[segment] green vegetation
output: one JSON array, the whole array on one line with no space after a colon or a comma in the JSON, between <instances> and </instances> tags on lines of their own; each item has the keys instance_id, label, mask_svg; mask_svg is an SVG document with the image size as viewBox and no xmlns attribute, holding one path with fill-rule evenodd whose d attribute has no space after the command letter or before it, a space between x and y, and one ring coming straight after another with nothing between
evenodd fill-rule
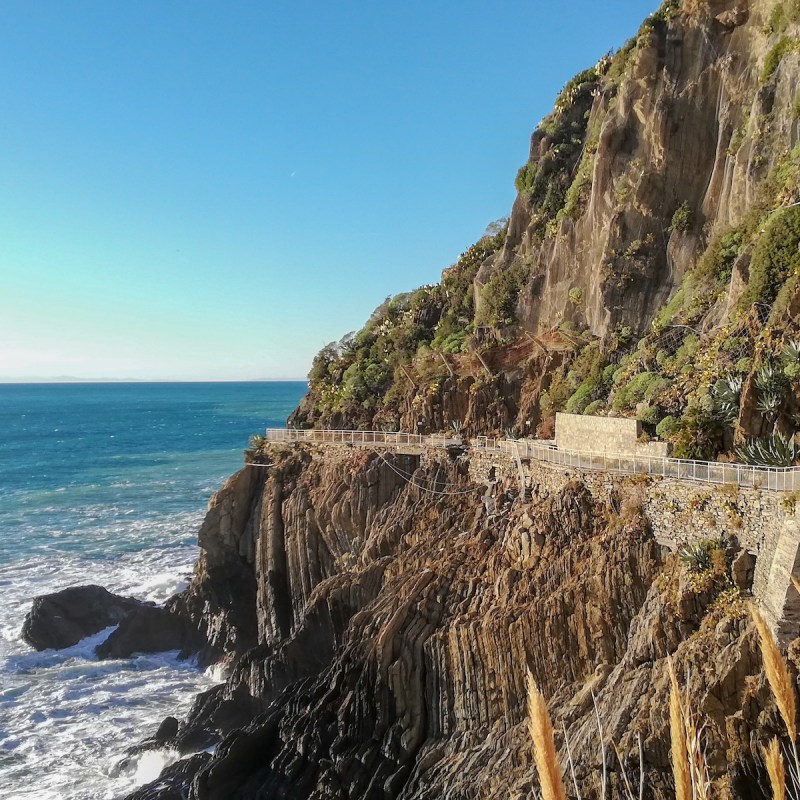
<instances>
[{"instance_id":1,"label":"green vegetation","mask_svg":"<svg viewBox=\"0 0 800 800\"><path fill-rule=\"evenodd\" d=\"M733 267L742 250L746 232L741 225L727 230L714 237L706 250L698 261L695 276L698 282L707 281L713 284L725 283L730 279Z\"/></svg>"},{"instance_id":2,"label":"green vegetation","mask_svg":"<svg viewBox=\"0 0 800 800\"><path fill-rule=\"evenodd\" d=\"M602 401L608 394L611 383L611 372L605 365L599 342L595 340L583 346L571 364L562 366L553 372L549 388L540 396L540 405L545 414L552 415L559 411L565 410L571 413L585 413L597 401Z\"/></svg>"},{"instance_id":3,"label":"green vegetation","mask_svg":"<svg viewBox=\"0 0 800 800\"><path fill-rule=\"evenodd\" d=\"M637 42L636 38L631 38L616 53L609 57L609 64L605 76L605 85L609 87L618 87L629 72L631 67L634 62L637 49Z\"/></svg>"},{"instance_id":4,"label":"green vegetation","mask_svg":"<svg viewBox=\"0 0 800 800\"><path fill-rule=\"evenodd\" d=\"M800 271L800 207L782 209L771 216L754 249L750 267L750 275L744 301L748 306L758 301L771 304L775 299L781 287L790 275L797 275Z\"/></svg>"},{"instance_id":5,"label":"green vegetation","mask_svg":"<svg viewBox=\"0 0 800 800\"><path fill-rule=\"evenodd\" d=\"M735 423L739 417L740 397L743 384L741 376L731 375L726 378L718 380L713 387L712 393L717 413L721 420L729 424Z\"/></svg>"},{"instance_id":6,"label":"green vegetation","mask_svg":"<svg viewBox=\"0 0 800 800\"><path fill-rule=\"evenodd\" d=\"M556 113L563 113L572 108L578 98L584 93L593 90L595 85L599 80L601 76L597 65L579 73L569 80L562 90L555 102L554 107Z\"/></svg>"},{"instance_id":7,"label":"green vegetation","mask_svg":"<svg viewBox=\"0 0 800 800\"><path fill-rule=\"evenodd\" d=\"M472 331L473 326L470 322L466 327L453 311L448 311L440 320L435 330L435 334L430 346L434 350L438 350L450 354L465 352L468 334Z\"/></svg>"},{"instance_id":8,"label":"green vegetation","mask_svg":"<svg viewBox=\"0 0 800 800\"><path fill-rule=\"evenodd\" d=\"M528 278L528 270L518 262L510 267L494 273L481 291L481 304L479 313L476 318L476 324L497 326L511 324L516 322L516 310L519 293Z\"/></svg>"},{"instance_id":9,"label":"green vegetation","mask_svg":"<svg viewBox=\"0 0 800 800\"><path fill-rule=\"evenodd\" d=\"M693 212L687 201L684 201L676 210L673 215L671 222L670 230L685 233L692 227L693 221Z\"/></svg>"},{"instance_id":10,"label":"green vegetation","mask_svg":"<svg viewBox=\"0 0 800 800\"><path fill-rule=\"evenodd\" d=\"M578 218L586 190L591 181L594 157L598 145L602 117L594 119L589 127L593 96L611 62L610 58L604 58L593 67L578 74L566 84L556 101L554 110L540 125L539 134L547 146L542 154L521 167L515 181L516 191L530 199L534 212L538 235L545 237L554 233L557 221L565 215ZM578 159L580 163L574 175Z\"/></svg>"},{"instance_id":11,"label":"green vegetation","mask_svg":"<svg viewBox=\"0 0 800 800\"><path fill-rule=\"evenodd\" d=\"M611 405L612 410L619 412L633 409L644 400L650 401L656 399L659 392L670 383L657 373L651 372L641 372L615 390Z\"/></svg>"},{"instance_id":12,"label":"green vegetation","mask_svg":"<svg viewBox=\"0 0 800 800\"><path fill-rule=\"evenodd\" d=\"M652 167L642 159L630 159L627 170L614 172L612 192L618 204L631 204L635 194L637 210L653 221L621 233L598 268L609 288L625 290L651 272L656 259L663 258L663 229L679 234L691 233L707 246L643 336L619 316L601 345L582 334L566 309L558 327L565 335L552 351L560 354L543 380L541 429L555 411L635 416L674 444L676 456L714 459L735 440L743 385L747 385L749 431L762 431L759 442L742 445L755 458L774 458L776 432L791 432L800 419L800 343L789 342L788 312L800 285L800 208L790 206L800 195L800 146L780 152L771 115L764 113L756 119L742 119L730 147L751 159L751 179L758 182L744 217L728 228L702 226L692 197L674 199L671 220L668 207L652 207ZM658 43L681 4L668 0L621 50L570 80L534 136L533 157L517 175L517 188L530 204L529 260L511 254L490 270L476 309L476 275L503 246L507 227L500 223L460 256L457 263L443 273L441 284L386 300L358 333L326 346L315 358L309 377L316 414L329 412L358 425L396 418L412 390L420 400L453 371L474 380L477 361L462 357L479 341L502 351L507 345L498 331L476 331L477 326L503 327L516 323L520 296L536 258L535 241L556 235L562 222L582 216L589 197L605 114L614 110L615 92L635 63L638 51ZM789 25L800 21L800 0L783 0L770 15L771 48L764 63L763 80L770 80L784 56L798 46ZM505 369L515 358L528 359L531 369L541 369L541 354L551 347L546 331L556 320L543 320L539 347L515 347L490 355L490 369ZM589 285L569 287L567 309L585 306ZM752 106L753 94L740 89L739 105ZM732 309L744 276L749 277L740 300ZM800 119L800 98L797 94L791 112ZM697 5L683 4L683 13L692 14ZM741 146L750 131L754 147ZM728 293L735 267L734 294ZM594 102L599 89L603 102Z\"/></svg>"},{"instance_id":13,"label":"green vegetation","mask_svg":"<svg viewBox=\"0 0 800 800\"><path fill-rule=\"evenodd\" d=\"M689 406L676 424L671 436L674 446L674 455L678 458L704 460L710 460L716 457L722 446L723 424L715 414L697 406Z\"/></svg>"},{"instance_id":14,"label":"green vegetation","mask_svg":"<svg viewBox=\"0 0 800 800\"><path fill-rule=\"evenodd\" d=\"M772 77L777 70L784 56L789 52L798 48L798 41L788 36L781 36L777 43L768 51L762 68L761 81L765 83Z\"/></svg>"},{"instance_id":15,"label":"green vegetation","mask_svg":"<svg viewBox=\"0 0 800 800\"><path fill-rule=\"evenodd\" d=\"M661 439L666 440L670 439L677 426L677 421L674 416L667 415L656 425L656 435Z\"/></svg>"},{"instance_id":16,"label":"green vegetation","mask_svg":"<svg viewBox=\"0 0 800 800\"><path fill-rule=\"evenodd\" d=\"M768 436L748 439L735 448L737 458L744 463L755 465L764 465L782 467L789 467L794 465L800 457L800 451L793 437L786 437L778 432Z\"/></svg>"},{"instance_id":17,"label":"green vegetation","mask_svg":"<svg viewBox=\"0 0 800 800\"><path fill-rule=\"evenodd\" d=\"M576 287L570 289L568 294L570 302L574 305L577 306L581 304L583 299L583 289Z\"/></svg>"},{"instance_id":18,"label":"green vegetation","mask_svg":"<svg viewBox=\"0 0 800 800\"><path fill-rule=\"evenodd\" d=\"M795 23L800 21L800 0L786 0L786 2L782 2L775 5L771 13L767 24L764 30L765 35L776 34L782 34L790 23Z\"/></svg>"},{"instance_id":19,"label":"green vegetation","mask_svg":"<svg viewBox=\"0 0 800 800\"><path fill-rule=\"evenodd\" d=\"M800 380L800 341L796 340L789 340L784 346L781 355L781 363L784 375L787 381L794 382Z\"/></svg>"},{"instance_id":20,"label":"green vegetation","mask_svg":"<svg viewBox=\"0 0 800 800\"><path fill-rule=\"evenodd\" d=\"M685 547L680 550L680 559L691 573L701 573L710 570L713 565L713 554L717 551L724 553L724 544L718 539L708 539Z\"/></svg>"},{"instance_id":21,"label":"green vegetation","mask_svg":"<svg viewBox=\"0 0 800 800\"><path fill-rule=\"evenodd\" d=\"M605 410L606 406L604 400L596 400L592 402L584 409L583 414L589 416L597 416L601 415L601 412Z\"/></svg>"},{"instance_id":22,"label":"green vegetation","mask_svg":"<svg viewBox=\"0 0 800 800\"><path fill-rule=\"evenodd\" d=\"M659 333L665 329L673 320L684 304L685 296L685 289L681 287L662 310L657 313L650 325L655 333Z\"/></svg>"}]
</instances>

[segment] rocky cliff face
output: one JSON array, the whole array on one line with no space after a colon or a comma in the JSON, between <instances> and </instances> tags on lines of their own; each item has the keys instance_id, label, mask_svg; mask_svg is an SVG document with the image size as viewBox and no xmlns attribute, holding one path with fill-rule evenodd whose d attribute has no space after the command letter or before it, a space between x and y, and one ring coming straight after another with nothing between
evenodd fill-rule
<instances>
[{"instance_id":1,"label":"rocky cliff face","mask_svg":"<svg viewBox=\"0 0 800 800\"><path fill-rule=\"evenodd\" d=\"M525 671L529 668L550 700L554 717L567 727L585 798L596 796L600 752L594 720L593 693L608 736L612 735L626 758L635 758L641 734L651 798L671 798L666 709L666 656L671 653L709 722L706 735L720 797L759 797L756 745L778 727L772 702L759 677L761 664L727 565L693 577L655 545L637 505L635 483L628 494L600 505L577 480L555 495L536 491L530 503L511 505L511 486L469 484L463 455L441 460L345 449L311 450L304 447L267 453L274 467L245 467L217 495L203 526L203 555L191 588L174 602L207 632L214 654L227 654L232 670L226 683L200 697L188 718L162 742L188 752L217 744L214 756L203 753L181 763L132 798L373 798L390 799L530 797L534 773L525 724ZM489 517L483 500L489 495L496 513Z\"/></svg>"},{"instance_id":2,"label":"rocky cliff face","mask_svg":"<svg viewBox=\"0 0 800 800\"><path fill-rule=\"evenodd\" d=\"M759 744L780 730L745 609L747 587L734 567L735 544L717 542L693 570L657 547L642 515L635 482L600 502L580 482L512 504L512 486L470 484L462 455L436 458L363 451L272 448L262 451L263 466L246 466L216 495L200 534L202 556L190 590L172 600L169 608L204 636L203 662L223 661L231 671L227 683L199 697L189 717L153 741L197 755L180 762L133 798L352 800L468 800L531 797L534 772L525 723L525 673L529 668L548 700L563 751L566 728L583 798L599 797L600 749L595 710L633 775L641 740L649 798L670 798L666 658L671 656L707 726L704 733L716 798L763 798ZM800 10L797 0L667 0L621 51L571 80L532 137L529 159L517 177L518 196L509 220L488 232L433 284L382 304L361 331L323 349L311 369L309 394L291 419L298 426L438 431L454 424L466 433L550 434L555 412L638 416L651 432L671 438L679 456L709 458L739 446L793 461L800 397ZM612 783L621 781L620 765L607 748Z\"/></svg>"},{"instance_id":3,"label":"rocky cliff face","mask_svg":"<svg viewBox=\"0 0 800 800\"><path fill-rule=\"evenodd\" d=\"M549 433L556 410L636 416L654 427L667 418L693 426L696 409L712 410L711 388L718 380L753 383L761 367L780 356L780 343L799 338L800 200L800 7L792 0L667 0L623 49L572 79L532 136L529 159L516 178L518 194L506 226L484 237L443 274L442 281L381 306L360 333L322 351L310 375L311 391L292 420L297 426L432 429L460 422L469 433ZM776 422L754 412L759 400L746 391L737 400L729 431L700 447L684 447L687 456L714 457L742 437L772 434ZM778 430L789 435L797 430L790 411L800 397L797 386L784 393ZM687 384L682 375L690 357L705 365L704 380ZM642 386L632 397L617 389L640 375Z\"/></svg>"}]
</instances>

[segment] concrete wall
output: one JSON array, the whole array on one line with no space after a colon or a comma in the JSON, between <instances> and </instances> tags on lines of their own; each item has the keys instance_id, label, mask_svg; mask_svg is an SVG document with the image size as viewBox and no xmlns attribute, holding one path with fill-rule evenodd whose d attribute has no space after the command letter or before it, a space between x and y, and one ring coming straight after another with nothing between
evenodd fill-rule
<instances>
[{"instance_id":1,"label":"concrete wall","mask_svg":"<svg viewBox=\"0 0 800 800\"><path fill-rule=\"evenodd\" d=\"M786 494L741 488L731 485L719 486L651 476L630 477L595 471L582 471L532 460L522 464L527 488L533 495L559 492L570 480L581 479L597 499L605 503L614 495L621 497L638 492L656 542L673 551L712 538L735 538L742 549L756 557L752 592L783 643L797 635L800 624L800 595L792 586L791 575L800 579L800 507ZM473 451L470 456L470 477L477 482L486 483L492 466L496 478L516 486L520 483L519 466L510 454Z\"/></svg>"},{"instance_id":2,"label":"concrete wall","mask_svg":"<svg viewBox=\"0 0 800 800\"><path fill-rule=\"evenodd\" d=\"M640 422L634 419L577 415L558 412L556 416L555 431L556 444L559 449L598 453L639 455L657 457L664 457L668 455L668 444L663 442L637 442L642 432Z\"/></svg>"}]
</instances>

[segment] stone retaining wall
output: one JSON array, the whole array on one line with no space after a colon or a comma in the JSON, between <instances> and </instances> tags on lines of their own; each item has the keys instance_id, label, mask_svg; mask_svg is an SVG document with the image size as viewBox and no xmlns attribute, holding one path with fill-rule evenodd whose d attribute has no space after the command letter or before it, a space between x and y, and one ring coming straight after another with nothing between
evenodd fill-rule
<instances>
[{"instance_id":1,"label":"stone retaining wall","mask_svg":"<svg viewBox=\"0 0 800 800\"><path fill-rule=\"evenodd\" d=\"M641 423L635 419L579 415L558 412L556 416L555 429L555 438L558 449L583 452L649 456L654 457L667 457L669 453L669 443L659 441L639 442L642 431Z\"/></svg>"}]
</instances>

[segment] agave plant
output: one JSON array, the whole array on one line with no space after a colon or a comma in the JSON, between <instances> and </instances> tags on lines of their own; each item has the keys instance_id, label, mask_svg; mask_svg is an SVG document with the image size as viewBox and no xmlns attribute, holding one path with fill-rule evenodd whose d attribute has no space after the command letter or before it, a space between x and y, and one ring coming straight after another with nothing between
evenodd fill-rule
<instances>
[{"instance_id":1,"label":"agave plant","mask_svg":"<svg viewBox=\"0 0 800 800\"><path fill-rule=\"evenodd\" d=\"M267 439L265 435L255 434L250 437L249 444L249 451L255 455L260 454L265 448L267 444Z\"/></svg>"},{"instance_id":2,"label":"agave plant","mask_svg":"<svg viewBox=\"0 0 800 800\"><path fill-rule=\"evenodd\" d=\"M800 376L800 340L790 340L784 344L781 356L781 361L784 376L791 381L796 381Z\"/></svg>"},{"instance_id":3,"label":"agave plant","mask_svg":"<svg viewBox=\"0 0 800 800\"><path fill-rule=\"evenodd\" d=\"M727 423L733 423L738 419L740 403L740 396L743 383L742 377L737 375L730 375L715 384L712 391L715 408L719 417Z\"/></svg>"},{"instance_id":4,"label":"agave plant","mask_svg":"<svg viewBox=\"0 0 800 800\"><path fill-rule=\"evenodd\" d=\"M451 427L454 433L459 434L462 432L463 426L463 420L455 420L451 422Z\"/></svg>"},{"instance_id":5,"label":"agave plant","mask_svg":"<svg viewBox=\"0 0 800 800\"><path fill-rule=\"evenodd\" d=\"M794 436L784 436L778 432L770 436L747 439L735 448L735 454L740 461L753 465L788 467L793 465L800 457L800 449L797 445Z\"/></svg>"},{"instance_id":6,"label":"agave plant","mask_svg":"<svg viewBox=\"0 0 800 800\"><path fill-rule=\"evenodd\" d=\"M757 389L760 395L772 393L778 394L782 394L786 385L786 380L782 371L772 362L769 361L762 364L756 373L754 380Z\"/></svg>"},{"instance_id":7,"label":"agave plant","mask_svg":"<svg viewBox=\"0 0 800 800\"><path fill-rule=\"evenodd\" d=\"M699 573L710 569L712 565L712 551L719 549L723 549L723 543L718 539L702 540L696 544L684 546L678 553L682 561L691 572Z\"/></svg>"},{"instance_id":8,"label":"agave plant","mask_svg":"<svg viewBox=\"0 0 800 800\"><path fill-rule=\"evenodd\" d=\"M771 421L774 420L782 403L782 397L778 394L774 392L768 392L760 394L756 406L758 411L767 419Z\"/></svg>"},{"instance_id":9,"label":"agave plant","mask_svg":"<svg viewBox=\"0 0 800 800\"><path fill-rule=\"evenodd\" d=\"M800 365L800 340L789 340L784 345L781 355L781 361L784 366L788 364L795 364Z\"/></svg>"}]
</instances>

